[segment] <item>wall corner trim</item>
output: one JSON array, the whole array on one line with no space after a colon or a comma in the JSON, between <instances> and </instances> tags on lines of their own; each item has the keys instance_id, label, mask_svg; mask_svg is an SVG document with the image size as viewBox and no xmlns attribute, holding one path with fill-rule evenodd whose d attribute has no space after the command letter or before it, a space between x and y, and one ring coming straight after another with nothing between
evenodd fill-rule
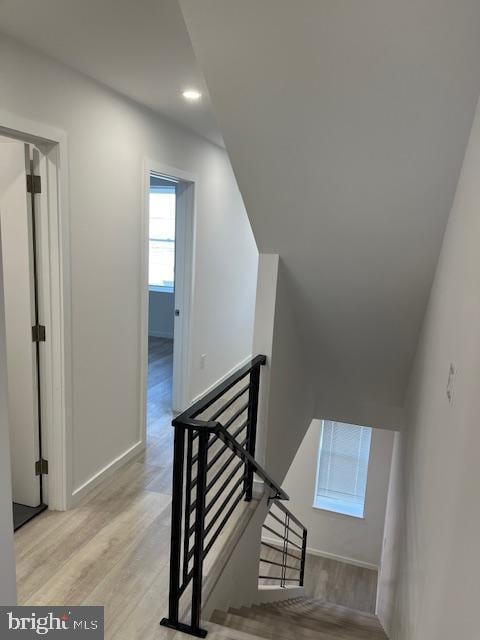
<instances>
[{"instance_id":1,"label":"wall corner trim","mask_svg":"<svg viewBox=\"0 0 480 640\"><path fill-rule=\"evenodd\" d=\"M334 560L355 566L359 567L364 568L378 572L379 570L379 565L356 559L348 557L341 556L316 549L307 546L307 553L318 557L322 557Z\"/></svg>"}]
</instances>

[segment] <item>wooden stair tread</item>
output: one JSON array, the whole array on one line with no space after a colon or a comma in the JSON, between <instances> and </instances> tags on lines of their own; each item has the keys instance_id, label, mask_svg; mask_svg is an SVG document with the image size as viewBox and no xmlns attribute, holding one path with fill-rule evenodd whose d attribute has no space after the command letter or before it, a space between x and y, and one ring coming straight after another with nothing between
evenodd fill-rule
<instances>
[{"instance_id":1,"label":"wooden stair tread","mask_svg":"<svg viewBox=\"0 0 480 640\"><path fill-rule=\"evenodd\" d=\"M231 609L227 612L215 611L212 617L212 622L238 633L249 634L255 638L272 640L387 640L387 636L376 616L337 605L303 597L278 602ZM230 640L245 640L232 636L225 635Z\"/></svg>"},{"instance_id":2,"label":"wooden stair tread","mask_svg":"<svg viewBox=\"0 0 480 640\"><path fill-rule=\"evenodd\" d=\"M208 622L202 625L208 630L208 639L211 640L266 640L260 636L255 635L229 627L223 626L213 622Z\"/></svg>"},{"instance_id":3,"label":"wooden stair tread","mask_svg":"<svg viewBox=\"0 0 480 640\"><path fill-rule=\"evenodd\" d=\"M351 638L353 640L384 640L385 637L381 626L376 627L370 626L366 627L343 621L327 616L321 620L312 618L308 616L276 611L261 606L255 605L251 608L243 608L236 610L231 609L230 612L245 617L250 617L257 620L262 620L266 622L281 619L282 623L286 623L304 629L323 632L338 636L343 639Z\"/></svg>"},{"instance_id":4,"label":"wooden stair tread","mask_svg":"<svg viewBox=\"0 0 480 640\"><path fill-rule=\"evenodd\" d=\"M263 608L274 611L280 615L284 614L306 616L319 620L328 619L333 619L367 627L382 629L377 617L368 613L321 601L309 600L305 599L304 601L289 602L283 606L283 603L272 603L260 605Z\"/></svg>"},{"instance_id":5,"label":"wooden stair tread","mask_svg":"<svg viewBox=\"0 0 480 640\"><path fill-rule=\"evenodd\" d=\"M267 640L291 640L294 638L300 638L303 640L340 640L341 636L337 635L333 635L327 632L319 631L314 631L307 629L303 629L303 633L299 630L299 625L291 624L285 624L279 617L277 625L270 621L264 622L250 618L246 618L230 613L216 612L217 614L213 619L217 623L259 636Z\"/></svg>"},{"instance_id":6,"label":"wooden stair tread","mask_svg":"<svg viewBox=\"0 0 480 640\"><path fill-rule=\"evenodd\" d=\"M269 612L270 614L287 618L296 618L298 621L304 619L312 623L330 625L342 625L349 628L362 629L369 632L382 631L380 623L376 620L369 621L357 620L353 618L339 617L327 611L280 611L273 608L269 609L265 608L265 613Z\"/></svg>"},{"instance_id":7,"label":"wooden stair tread","mask_svg":"<svg viewBox=\"0 0 480 640\"><path fill-rule=\"evenodd\" d=\"M333 612L339 616L353 617L356 619L377 620L377 617L373 614L365 611L354 609L326 601L300 596L300 597L288 600L269 603L261 606L275 606L277 605L283 608L296 607L314 610L327 610Z\"/></svg>"}]
</instances>

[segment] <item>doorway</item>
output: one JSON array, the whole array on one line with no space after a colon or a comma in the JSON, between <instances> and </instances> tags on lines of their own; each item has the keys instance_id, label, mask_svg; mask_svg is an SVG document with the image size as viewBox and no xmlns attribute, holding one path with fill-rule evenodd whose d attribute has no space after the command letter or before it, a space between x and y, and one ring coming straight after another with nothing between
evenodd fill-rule
<instances>
[{"instance_id":1,"label":"doorway","mask_svg":"<svg viewBox=\"0 0 480 640\"><path fill-rule=\"evenodd\" d=\"M71 496L71 466L68 453L71 446L71 387L70 362L71 344L68 211L68 187L66 167L67 147L65 133L44 124L26 120L14 114L2 110L0 117L0 236L1 247L0 272L5 281L0 293L5 311L5 356L0 363L8 392L6 401L12 492L12 501L15 505L15 530L46 509L64 510L69 507Z\"/></svg>"},{"instance_id":2,"label":"doorway","mask_svg":"<svg viewBox=\"0 0 480 640\"><path fill-rule=\"evenodd\" d=\"M44 395L42 371L44 367L44 351L42 347L45 340L44 302L41 289L40 257L42 250L39 197L40 191L40 151L33 146L7 137L0 137L0 215L2 251L2 270L4 289L9 430L11 449L11 471L14 531L18 529L47 508L47 494L43 479L47 469L45 442L42 426L43 415L42 402Z\"/></svg>"},{"instance_id":3,"label":"doorway","mask_svg":"<svg viewBox=\"0 0 480 640\"><path fill-rule=\"evenodd\" d=\"M143 390L144 397L142 422L144 426L144 440L162 438L164 425L169 423L174 414L183 410L189 402L189 368L190 314L193 284L194 193L195 178L178 170L147 162L145 172L145 208L143 242L145 256L142 288L145 292L145 300L142 337L142 351L145 355Z\"/></svg>"},{"instance_id":4,"label":"doorway","mask_svg":"<svg viewBox=\"0 0 480 640\"><path fill-rule=\"evenodd\" d=\"M177 198L178 182L151 172L149 191L149 256L148 277L149 299L148 332L148 378L147 427L149 436L157 435L157 425L165 425L172 413L172 390L175 310L175 271Z\"/></svg>"}]
</instances>

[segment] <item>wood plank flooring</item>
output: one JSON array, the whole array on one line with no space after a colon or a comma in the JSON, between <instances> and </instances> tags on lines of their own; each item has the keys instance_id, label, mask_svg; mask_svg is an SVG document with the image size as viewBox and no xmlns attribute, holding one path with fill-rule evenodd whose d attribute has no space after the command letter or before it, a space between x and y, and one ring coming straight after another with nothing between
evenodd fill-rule
<instances>
[{"instance_id":1,"label":"wood plank flooring","mask_svg":"<svg viewBox=\"0 0 480 640\"><path fill-rule=\"evenodd\" d=\"M356 566L332 559L315 556L308 553L305 572L305 592L309 597L326 602L373 614L375 613L378 575L376 570Z\"/></svg>"},{"instance_id":2,"label":"wood plank flooring","mask_svg":"<svg viewBox=\"0 0 480 640\"><path fill-rule=\"evenodd\" d=\"M307 554L305 570L305 592L309 597L326 602L373 614L375 610L377 585L377 571L349 564L332 559ZM282 551L269 548L262 547L261 557L266 560L282 563ZM279 566L261 563L261 574L268 576L279 576L281 571ZM285 574L286 578L298 579L299 572L294 569L288 569ZM265 579L259 581L259 585L279 585L278 581ZM292 567L299 567L300 563L289 556L288 561ZM289 548L290 553L295 552Z\"/></svg>"}]
</instances>

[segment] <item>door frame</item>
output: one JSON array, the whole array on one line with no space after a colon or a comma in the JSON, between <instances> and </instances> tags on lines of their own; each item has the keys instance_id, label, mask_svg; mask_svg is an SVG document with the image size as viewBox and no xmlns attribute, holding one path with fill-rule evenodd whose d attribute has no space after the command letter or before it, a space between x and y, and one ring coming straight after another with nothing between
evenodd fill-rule
<instances>
[{"instance_id":1,"label":"door frame","mask_svg":"<svg viewBox=\"0 0 480 640\"><path fill-rule=\"evenodd\" d=\"M147 415L148 359L148 321L149 299L148 268L149 216L149 194L151 173L178 181L181 186L177 195L175 262L175 308L180 309L180 317L175 317L174 338L174 361L172 387L172 406L175 413L185 409L190 402L189 392L190 390L192 315L194 290L196 211L196 193L198 186L198 179L194 174L156 161L145 157L143 165L141 243L140 254L141 258L140 281L141 300L140 305L140 364L141 368L139 378L140 416L141 440L146 443ZM180 257L177 248L182 245L183 251Z\"/></svg>"},{"instance_id":2,"label":"door frame","mask_svg":"<svg viewBox=\"0 0 480 640\"><path fill-rule=\"evenodd\" d=\"M32 121L0 109L0 134L37 147L41 153L40 170L42 181L42 192L39 196L40 211L47 214L40 217L40 236L49 243L46 251L43 246L40 257L39 283L47 335L42 366L42 387L43 431L42 436L45 443L45 454L49 463L49 472L44 481L49 510L67 510L71 503L72 487L72 403L71 340L71 298L68 187L68 155L67 136L65 132L45 124Z\"/></svg>"}]
</instances>

